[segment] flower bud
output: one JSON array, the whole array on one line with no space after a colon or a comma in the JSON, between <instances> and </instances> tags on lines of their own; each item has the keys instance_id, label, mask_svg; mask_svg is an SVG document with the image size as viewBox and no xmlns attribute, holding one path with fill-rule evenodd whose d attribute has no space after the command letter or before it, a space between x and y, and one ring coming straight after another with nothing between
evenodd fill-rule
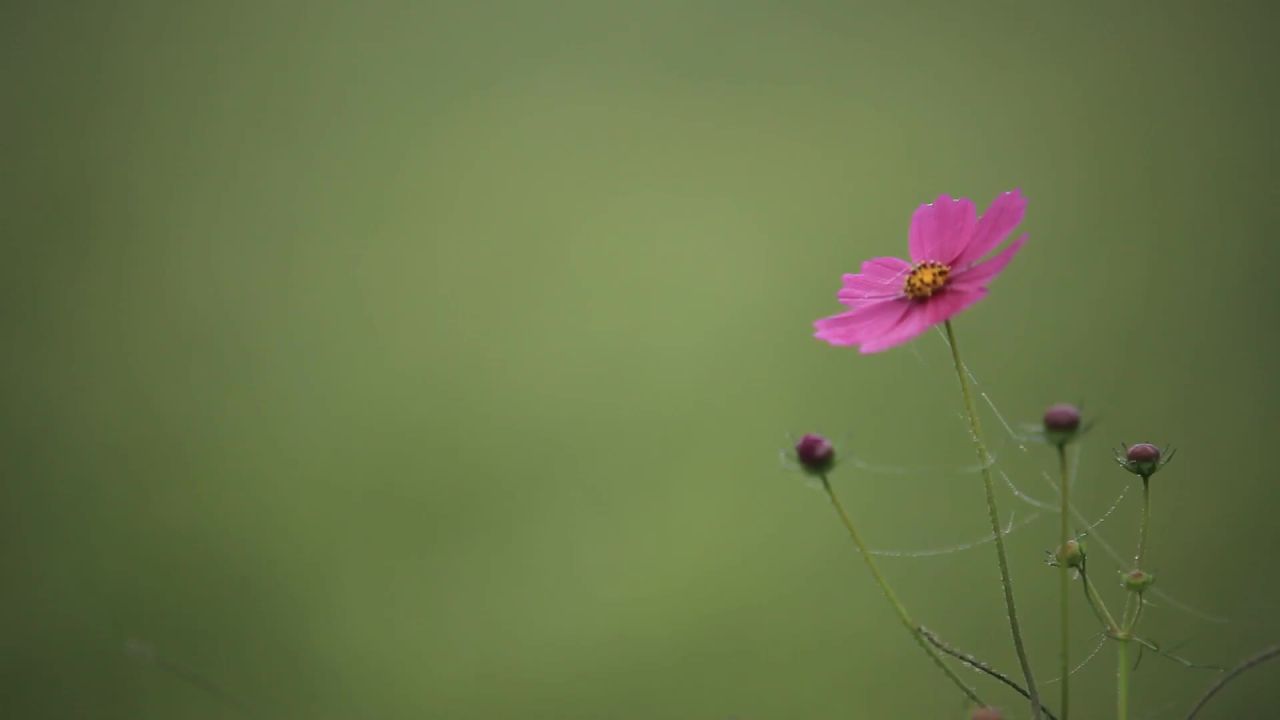
<instances>
[{"instance_id":1,"label":"flower bud","mask_svg":"<svg viewBox=\"0 0 1280 720\"><path fill-rule=\"evenodd\" d=\"M1126 458L1131 462L1144 463L1151 464L1158 463L1161 454L1159 448L1149 443L1139 443L1127 449Z\"/></svg>"},{"instance_id":2,"label":"flower bud","mask_svg":"<svg viewBox=\"0 0 1280 720\"><path fill-rule=\"evenodd\" d=\"M1144 481L1165 465L1172 456L1172 452L1165 456L1163 451L1158 447L1149 443L1139 443L1125 448L1124 454L1117 454L1116 460L1126 470L1143 478Z\"/></svg>"},{"instance_id":3,"label":"flower bud","mask_svg":"<svg viewBox=\"0 0 1280 720\"><path fill-rule=\"evenodd\" d=\"M1126 590L1137 593L1142 593L1155 582L1154 575L1139 569L1134 569L1125 574L1123 580L1123 584Z\"/></svg>"},{"instance_id":4,"label":"flower bud","mask_svg":"<svg viewBox=\"0 0 1280 720\"><path fill-rule=\"evenodd\" d=\"M1072 440L1079 431L1081 423L1081 414L1078 408L1071 404L1061 403L1049 407L1044 414L1043 421L1045 437L1054 445L1064 445Z\"/></svg>"},{"instance_id":5,"label":"flower bud","mask_svg":"<svg viewBox=\"0 0 1280 720\"><path fill-rule=\"evenodd\" d=\"M1057 551L1055 557L1058 565L1073 568L1078 568L1083 566L1085 561L1085 552L1083 547L1078 541L1073 539L1068 541L1061 547Z\"/></svg>"},{"instance_id":6,"label":"flower bud","mask_svg":"<svg viewBox=\"0 0 1280 720\"><path fill-rule=\"evenodd\" d=\"M795 445L795 456L798 463L806 473L817 476L825 476L835 464L835 450L831 442L821 435L809 433L803 436Z\"/></svg>"},{"instance_id":7,"label":"flower bud","mask_svg":"<svg viewBox=\"0 0 1280 720\"><path fill-rule=\"evenodd\" d=\"M1005 718L1001 710L991 706L985 706L974 709L970 716L971 720L1002 720Z\"/></svg>"}]
</instances>

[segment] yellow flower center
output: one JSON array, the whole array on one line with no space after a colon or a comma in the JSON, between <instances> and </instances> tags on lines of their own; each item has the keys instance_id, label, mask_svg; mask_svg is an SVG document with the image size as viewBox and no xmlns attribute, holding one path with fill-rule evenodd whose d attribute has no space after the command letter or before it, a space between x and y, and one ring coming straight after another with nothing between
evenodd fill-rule
<instances>
[{"instance_id":1,"label":"yellow flower center","mask_svg":"<svg viewBox=\"0 0 1280 720\"><path fill-rule=\"evenodd\" d=\"M917 300L927 299L945 286L948 280L951 268L941 263L930 261L917 263L912 269L905 281L904 292L909 298Z\"/></svg>"}]
</instances>

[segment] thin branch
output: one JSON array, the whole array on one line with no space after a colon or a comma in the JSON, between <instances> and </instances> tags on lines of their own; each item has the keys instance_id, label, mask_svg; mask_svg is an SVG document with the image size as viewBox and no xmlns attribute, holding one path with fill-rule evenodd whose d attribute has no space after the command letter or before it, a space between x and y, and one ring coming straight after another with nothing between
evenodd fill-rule
<instances>
[{"instance_id":1,"label":"thin branch","mask_svg":"<svg viewBox=\"0 0 1280 720\"><path fill-rule=\"evenodd\" d=\"M1186 716L1186 720L1193 720L1208 702L1222 690L1229 682L1250 669L1276 657L1280 656L1280 645L1273 645L1246 659L1234 668L1221 677L1210 687Z\"/></svg>"},{"instance_id":2,"label":"thin branch","mask_svg":"<svg viewBox=\"0 0 1280 720\"><path fill-rule=\"evenodd\" d=\"M1007 617L1014 647L1026 684L1033 720L1042 720L1042 706L1032 667L1026 650L1016 606L1015 595L1005 544L1001 532L1000 518L991 470L988 466L982 473L982 477L989 520L995 540L994 544L1004 597ZM944 324L968 420L970 432L980 465L990 464L991 456L984 439L977 409L974 403L965 365L961 359L952 323L948 319Z\"/></svg>"},{"instance_id":3,"label":"thin branch","mask_svg":"<svg viewBox=\"0 0 1280 720\"><path fill-rule=\"evenodd\" d=\"M921 625L918 629L922 636L940 651L959 660L970 667L994 678L1013 689L1025 698L1030 700L1030 694L1014 680L974 656L949 645L934 633ZM1050 720L1058 720L1042 703L1041 709Z\"/></svg>"},{"instance_id":4,"label":"thin branch","mask_svg":"<svg viewBox=\"0 0 1280 720\"><path fill-rule=\"evenodd\" d=\"M939 669L973 702L978 705L985 705L974 690L965 683L926 640L902 603L879 569L879 565L871 554L851 518L840 501L825 472L820 478L827 495L854 544L862 556L877 585L896 612L904 628L910 633L917 644L930 658Z\"/></svg>"},{"instance_id":5,"label":"thin branch","mask_svg":"<svg viewBox=\"0 0 1280 720\"><path fill-rule=\"evenodd\" d=\"M1115 621L1096 589L1090 581L1087 572L1087 559L1081 562L1079 570L1082 582L1082 587L1089 605L1106 628L1110 637L1116 637L1120 632L1120 627Z\"/></svg>"},{"instance_id":6,"label":"thin branch","mask_svg":"<svg viewBox=\"0 0 1280 720\"><path fill-rule=\"evenodd\" d=\"M1219 666L1196 663L1162 649L1157 644L1153 642L1137 636L1131 638L1141 646L1191 669L1197 669L1214 670L1222 673L1225 669Z\"/></svg>"},{"instance_id":7,"label":"thin branch","mask_svg":"<svg viewBox=\"0 0 1280 720\"><path fill-rule=\"evenodd\" d=\"M1070 675L1075 675L1093 660L1099 654L1109 638L1105 631L1097 634L1098 641L1093 650L1079 663L1070 671ZM1044 682L1045 685L1052 684L1061 681L1061 678L1054 678Z\"/></svg>"}]
</instances>

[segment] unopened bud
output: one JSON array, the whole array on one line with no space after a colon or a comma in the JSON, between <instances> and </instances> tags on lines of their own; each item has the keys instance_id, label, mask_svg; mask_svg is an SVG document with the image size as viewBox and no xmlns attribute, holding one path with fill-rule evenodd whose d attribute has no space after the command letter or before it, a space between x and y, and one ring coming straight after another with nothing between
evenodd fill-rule
<instances>
[{"instance_id":1,"label":"unopened bud","mask_svg":"<svg viewBox=\"0 0 1280 720\"><path fill-rule=\"evenodd\" d=\"M985 706L974 709L970 716L971 720L1004 720L1004 715L1001 710L991 706Z\"/></svg>"},{"instance_id":2,"label":"unopened bud","mask_svg":"<svg viewBox=\"0 0 1280 720\"><path fill-rule=\"evenodd\" d=\"M835 464L835 450L831 442L821 435L813 434L806 434L795 444L795 458L803 470L811 475L820 476L826 475Z\"/></svg>"},{"instance_id":3,"label":"unopened bud","mask_svg":"<svg viewBox=\"0 0 1280 720\"><path fill-rule=\"evenodd\" d=\"M1126 470L1141 477L1146 480L1166 464L1173 454L1165 456L1163 451L1158 447L1149 443L1138 443L1125 449L1124 454L1117 454L1116 460Z\"/></svg>"},{"instance_id":4,"label":"unopened bud","mask_svg":"<svg viewBox=\"0 0 1280 720\"><path fill-rule=\"evenodd\" d=\"M1123 584L1126 590L1137 593L1142 593L1154 583L1155 579L1154 575L1139 569L1134 569L1125 574L1123 580Z\"/></svg>"},{"instance_id":5,"label":"unopened bud","mask_svg":"<svg viewBox=\"0 0 1280 720\"><path fill-rule=\"evenodd\" d=\"M1053 405L1046 410L1043 419L1045 437L1052 443L1056 445L1063 445L1071 441L1079 431L1081 423L1081 414L1078 408L1074 405L1062 403Z\"/></svg>"},{"instance_id":6,"label":"unopened bud","mask_svg":"<svg viewBox=\"0 0 1280 720\"><path fill-rule=\"evenodd\" d=\"M1073 539L1068 541L1058 549L1056 556L1057 564L1072 568L1077 568L1082 567L1085 561L1085 552L1083 547L1078 541Z\"/></svg>"},{"instance_id":7,"label":"unopened bud","mask_svg":"<svg viewBox=\"0 0 1280 720\"><path fill-rule=\"evenodd\" d=\"M1138 443L1128 449L1126 453L1127 459L1132 462L1155 463L1159 461L1161 454L1160 449L1155 445L1148 443Z\"/></svg>"}]
</instances>

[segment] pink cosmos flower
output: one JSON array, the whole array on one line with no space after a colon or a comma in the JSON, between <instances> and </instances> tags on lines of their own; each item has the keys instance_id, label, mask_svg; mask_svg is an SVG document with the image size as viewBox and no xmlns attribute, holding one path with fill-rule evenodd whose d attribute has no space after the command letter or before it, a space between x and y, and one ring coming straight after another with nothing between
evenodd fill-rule
<instances>
[{"instance_id":1,"label":"pink cosmos flower","mask_svg":"<svg viewBox=\"0 0 1280 720\"><path fill-rule=\"evenodd\" d=\"M876 353L899 345L968 308L987 294L987 284L1001 272L1028 239L1024 234L986 262L982 259L998 247L1022 219L1027 203L1017 189L999 195L979 219L972 200L941 195L932 203L920 206L913 215L908 236L911 261L890 257L874 258L863 263L859 274L845 274L837 299L850 310L815 322L815 337L837 346L858 346L862 353Z\"/></svg>"}]
</instances>

